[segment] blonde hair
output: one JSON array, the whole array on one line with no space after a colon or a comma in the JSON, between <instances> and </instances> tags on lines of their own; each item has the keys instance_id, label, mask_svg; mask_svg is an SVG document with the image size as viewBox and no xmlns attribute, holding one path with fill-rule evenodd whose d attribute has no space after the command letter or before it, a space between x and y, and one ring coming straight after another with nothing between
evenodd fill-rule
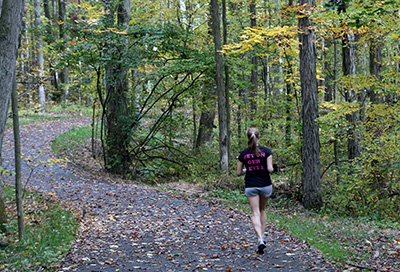
<instances>
[{"instance_id":1,"label":"blonde hair","mask_svg":"<svg viewBox=\"0 0 400 272\"><path fill-rule=\"evenodd\" d=\"M251 153L257 156L261 151L258 146L259 133L258 129L254 127L250 127L247 131L248 143L248 147L251 149Z\"/></svg>"}]
</instances>

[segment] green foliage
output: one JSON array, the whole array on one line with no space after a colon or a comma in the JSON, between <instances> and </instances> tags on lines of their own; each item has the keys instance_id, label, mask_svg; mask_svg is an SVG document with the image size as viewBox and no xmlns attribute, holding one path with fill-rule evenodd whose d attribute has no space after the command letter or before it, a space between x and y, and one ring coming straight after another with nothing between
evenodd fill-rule
<instances>
[{"instance_id":1,"label":"green foliage","mask_svg":"<svg viewBox=\"0 0 400 272\"><path fill-rule=\"evenodd\" d=\"M361 122L359 128L362 133L362 152L360 157L353 161L343 161L340 165L339 173L333 166L333 170L329 171L329 177L335 180L334 176L338 174L341 178L340 183L333 182L328 178L325 183L327 201L327 206L343 214L354 216L374 216L380 219L385 218L399 218L398 211L400 207L400 186L398 182L399 172L400 150L398 144L400 133L397 125L399 121L398 117L399 105L393 105L377 104L369 106L365 112L366 116L365 122ZM325 142L327 148L331 146L330 140L337 140L341 146L346 147L346 130L350 127L345 118L346 113L353 111L351 107L335 107L335 110L321 118L322 135L321 139Z\"/></svg>"},{"instance_id":2,"label":"green foliage","mask_svg":"<svg viewBox=\"0 0 400 272\"><path fill-rule=\"evenodd\" d=\"M7 228L7 232L2 234L3 238L9 243L9 246L0 249L0 269L8 271L51 271L68 251L75 237L79 224L75 217L70 213L61 208L59 204L33 193L25 192L24 206L25 218L25 236L24 241L19 241L17 237L17 221L15 215L9 216L10 219ZM14 188L6 186L6 200L9 205L11 210L15 212L15 204L11 204L15 195Z\"/></svg>"}]
</instances>

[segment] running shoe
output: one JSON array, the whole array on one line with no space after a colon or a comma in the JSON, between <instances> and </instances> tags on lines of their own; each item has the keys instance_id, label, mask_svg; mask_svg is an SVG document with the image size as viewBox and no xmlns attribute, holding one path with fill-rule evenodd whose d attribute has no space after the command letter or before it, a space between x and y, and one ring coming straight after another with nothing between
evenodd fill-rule
<instances>
[{"instance_id":1,"label":"running shoe","mask_svg":"<svg viewBox=\"0 0 400 272\"><path fill-rule=\"evenodd\" d=\"M260 241L259 245L258 243L257 253L260 254L264 254L264 250L266 247L265 243L264 241Z\"/></svg>"}]
</instances>

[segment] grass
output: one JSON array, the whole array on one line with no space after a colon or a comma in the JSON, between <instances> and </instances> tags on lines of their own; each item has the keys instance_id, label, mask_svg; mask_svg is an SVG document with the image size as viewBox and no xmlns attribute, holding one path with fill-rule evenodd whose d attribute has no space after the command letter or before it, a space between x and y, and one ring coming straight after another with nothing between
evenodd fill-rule
<instances>
[{"instance_id":1,"label":"grass","mask_svg":"<svg viewBox=\"0 0 400 272\"><path fill-rule=\"evenodd\" d=\"M80 147L84 144L86 139L90 137L91 137L92 129L90 126L85 126L87 127L75 128L67 132L56 137L52 144L52 149L55 154L60 155L64 152L63 151L69 150L73 151Z\"/></svg>"},{"instance_id":2,"label":"grass","mask_svg":"<svg viewBox=\"0 0 400 272\"><path fill-rule=\"evenodd\" d=\"M59 119L70 118L75 115L86 116L91 116L91 108L72 104L69 104L64 107L57 105L53 105L49 103L47 106L45 113L41 113L38 109L34 107L30 109L24 108L19 109L19 122L21 126L27 124L47 121ZM13 122L12 118L8 118L6 124L6 129L13 127Z\"/></svg>"},{"instance_id":3,"label":"grass","mask_svg":"<svg viewBox=\"0 0 400 272\"><path fill-rule=\"evenodd\" d=\"M14 198L15 192L14 187L5 186L6 199L9 215L8 214L9 222L7 226L7 232L2 234L4 240L10 244L4 248L0 248L0 271L52 271L59 261L68 251L76 235L78 229L79 223L71 213L65 210L58 204L37 194L29 192L25 192L24 202L25 224L26 233L23 241L18 241L17 229L16 208L14 202Z\"/></svg>"}]
</instances>

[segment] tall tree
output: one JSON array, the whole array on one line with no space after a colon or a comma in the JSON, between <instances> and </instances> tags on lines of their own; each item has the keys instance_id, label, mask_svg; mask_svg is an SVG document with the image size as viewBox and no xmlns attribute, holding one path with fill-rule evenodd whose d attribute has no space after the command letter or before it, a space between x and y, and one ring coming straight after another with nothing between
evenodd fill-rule
<instances>
[{"instance_id":1,"label":"tall tree","mask_svg":"<svg viewBox=\"0 0 400 272\"><path fill-rule=\"evenodd\" d=\"M355 37L354 33L346 33L342 43L342 49L343 75L349 77L356 77L356 58ZM355 158L360 156L361 150L358 128L359 126L359 114L358 110L354 110L354 111L346 116L348 121L350 125L348 136L348 157L351 161ZM348 102L358 102L357 92L353 86L346 88L345 93L345 100Z\"/></svg>"},{"instance_id":2,"label":"tall tree","mask_svg":"<svg viewBox=\"0 0 400 272\"><path fill-rule=\"evenodd\" d=\"M315 35L312 22L307 15L315 4L315 0L300 0L299 4L303 7L303 15L299 19L299 24L300 32L299 36L300 46L300 74L302 102L302 110L301 114L303 123L302 131L303 135L303 152L302 156L303 168L303 200L305 208L319 208L323 205L322 200L320 174L320 153L319 128L317 123L318 113L318 97L316 71L316 61L317 55L315 41Z\"/></svg>"},{"instance_id":3,"label":"tall tree","mask_svg":"<svg viewBox=\"0 0 400 272\"><path fill-rule=\"evenodd\" d=\"M22 241L25 235L25 228L24 215L22 194L21 171L21 143L19 127L18 101L17 84L16 79L16 75L14 73L13 83L12 100L13 126L15 158L15 182L16 200L17 210L18 232L18 236L20 241Z\"/></svg>"},{"instance_id":4,"label":"tall tree","mask_svg":"<svg viewBox=\"0 0 400 272\"><path fill-rule=\"evenodd\" d=\"M58 0L58 9L59 31L59 36L60 38L63 42L65 44L67 40L66 16L66 5L65 0ZM68 85L69 83L69 68L64 68L66 69L62 69L59 73L60 81L60 88L62 92L61 100L62 104L65 104L68 97L69 91Z\"/></svg>"},{"instance_id":5,"label":"tall tree","mask_svg":"<svg viewBox=\"0 0 400 272\"><path fill-rule=\"evenodd\" d=\"M127 94L129 90L127 75L128 69L123 60L127 45L125 40L120 40L117 45L109 45L110 52L114 51L114 53L110 53L111 57L110 63L106 68L106 76L105 81L107 98L103 102L104 112L106 119L106 136L107 154L106 159L107 167L112 173L116 173L124 175L128 172L131 161L131 157L128 150L130 138L129 135L129 125L124 121L126 116L130 116L127 103L128 99ZM120 28L126 30L128 29L131 16L130 11L131 4L130 0L125 0L119 2L115 7L113 1L107 2L108 18L108 23L111 28L114 23L114 15L117 11L117 23ZM117 46L116 53L114 46Z\"/></svg>"},{"instance_id":6,"label":"tall tree","mask_svg":"<svg viewBox=\"0 0 400 272\"><path fill-rule=\"evenodd\" d=\"M379 83L382 79L382 77L381 73L383 60L382 51L383 44L377 39L373 39L371 40L370 51L370 63L369 61L370 73L371 75L375 76ZM377 92L376 88L372 88L369 93L370 95L371 102L376 103L382 103L383 101L383 96L382 94Z\"/></svg>"},{"instance_id":7,"label":"tall tree","mask_svg":"<svg viewBox=\"0 0 400 272\"><path fill-rule=\"evenodd\" d=\"M229 89L230 79L229 74L228 57L226 54L224 57L224 85L226 104L225 106L227 122L227 129L228 137L227 135L228 144L227 142L228 154L228 166L230 162L231 140L231 126L230 103L229 98L230 100ZM228 34L228 28L227 15L226 0L222 0L222 11L223 33L223 45L227 45L228 41L227 42Z\"/></svg>"},{"instance_id":8,"label":"tall tree","mask_svg":"<svg viewBox=\"0 0 400 272\"><path fill-rule=\"evenodd\" d=\"M37 45L36 43L37 55L37 64L39 72L39 83L38 81L39 89L39 101L42 113L43 112L45 111L45 99L44 78L44 63L43 44L43 40L40 28L41 22L41 1L39 0L34 0L35 23L36 31L37 29L36 35L36 39Z\"/></svg>"},{"instance_id":9,"label":"tall tree","mask_svg":"<svg viewBox=\"0 0 400 272\"><path fill-rule=\"evenodd\" d=\"M253 119L254 119L256 111L257 111L257 102L258 84L257 68L258 69L257 57L258 56L254 55L251 58L251 76L250 97L251 111L252 109L251 115ZM256 15L256 1L254 0L249 0L250 20L250 27L253 27L252 28L257 26Z\"/></svg>"},{"instance_id":10,"label":"tall tree","mask_svg":"<svg viewBox=\"0 0 400 272\"><path fill-rule=\"evenodd\" d=\"M4 181L3 177L1 155L5 126L10 98L13 86L13 75L15 70L19 39L21 28L24 4L24 0L3 0L2 3L0 13L0 229L4 229L7 221L5 209L4 196Z\"/></svg>"},{"instance_id":11,"label":"tall tree","mask_svg":"<svg viewBox=\"0 0 400 272\"><path fill-rule=\"evenodd\" d=\"M48 21L46 24L46 40L48 45L53 45L54 43L57 39L57 32L52 30L52 25L54 25L53 15L51 12L51 6L49 0L44 0L43 3L44 10L44 14L46 18ZM59 93L58 78L58 73L54 67L51 60L48 62L51 78L51 83L54 87L55 91L56 89L58 94ZM52 1L53 5L56 5L56 1ZM52 8L56 10L56 6L52 6L54 7Z\"/></svg>"},{"instance_id":12,"label":"tall tree","mask_svg":"<svg viewBox=\"0 0 400 272\"><path fill-rule=\"evenodd\" d=\"M229 169L229 163L228 140L228 129L226 109L226 100L224 87L223 74L223 59L221 51L222 47L221 39L220 22L220 16L219 9L218 0L211 0L210 5L210 9L212 24L212 32L214 43L215 53L216 75L216 83L218 102L219 135L220 163L220 169L222 173L228 173Z\"/></svg>"},{"instance_id":13,"label":"tall tree","mask_svg":"<svg viewBox=\"0 0 400 272\"><path fill-rule=\"evenodd\" d=\"M214 121L216 113L215 90L215 84L208 84L205 89L203 94L202 101L201 112L197 137L195 147L197 148L207 143L212 143L212 134L214 127Z\"/></svg>"}]
</instances>

